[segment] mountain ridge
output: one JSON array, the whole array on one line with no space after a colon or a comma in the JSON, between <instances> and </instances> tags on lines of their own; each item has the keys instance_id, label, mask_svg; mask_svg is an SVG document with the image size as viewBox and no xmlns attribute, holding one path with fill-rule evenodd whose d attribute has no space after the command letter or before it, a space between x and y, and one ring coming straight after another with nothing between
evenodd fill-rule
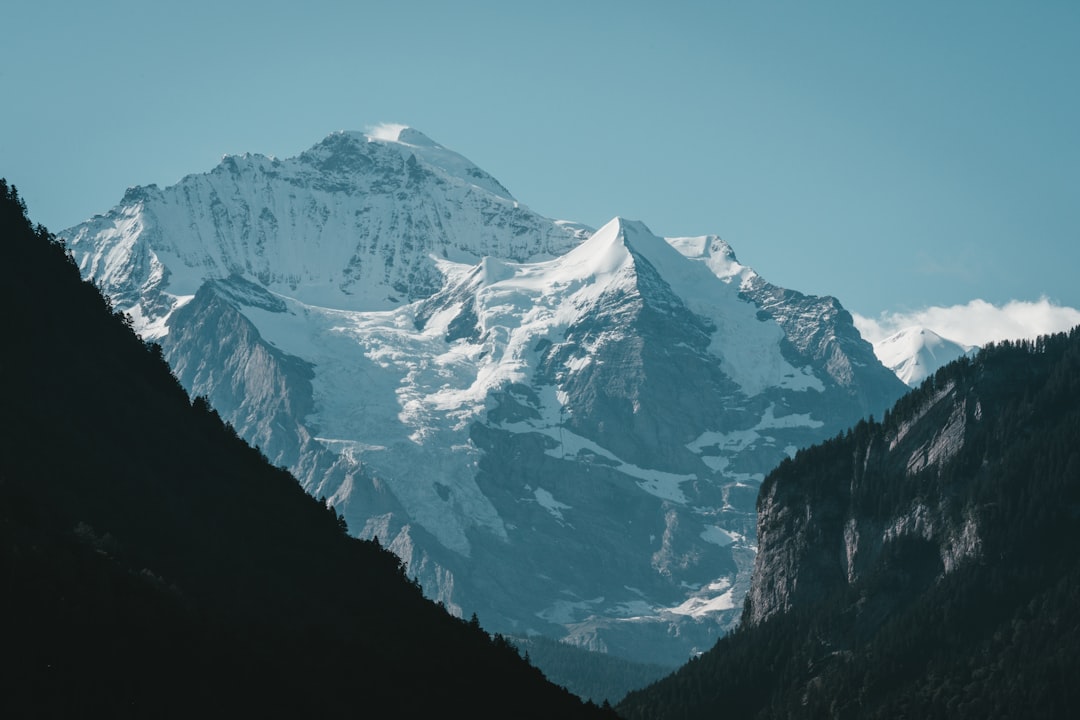
<instances>
[{"instance_id":1,"label":"mountain ridge","mask_svg":"<svg viewBox=\"0 0 1080 720\"><path fill-rule=\"evenodd\" d=\"M753 562L754 494L766 471L801 447L886 407L904 388L880 363L837 301L778 288L738 263L730 247L717 237L658 238L644 224L618 218L596 231L536 216L514 200L428 165L409 145L340 133L290 161L230 161L163 191L133 195L134 202L64 234L84 274L102 286L147 339L156 339L187 389L209 401L274 463L290 468L310 494L328 497L360 537L377 537L402 557L429 595L456 613L477 612L489 628L518 636L537 632L624 657L675 665L708 646L734 623ZM266 247L289 247L258 255L260 230ZM279 228L258 219L268 207Z\"/></svg>"},{"instance_id":2,"label":"mountain ridge","mask_svg":"<svg viewBox=\"0 0 1080 720\"><path fill-rule=\"evenodd\" d=\"M462 157L435 144L420 146L353 133L334 133L297 157L284 160L254 154L226 156L210 173L187 175L173 187L130 187L119 206L61 234L79 258L84 274L94 277L111 296L127 304L142 334L161 334L166 313L196 291L205 277L225 278L239 273L284 294L300 294L315 304L354 309L387 309L431 293L441 281L429 255L473 262L488 254L523 260L562 253L579 237L579 229L542 219L514 200L506 189ZM360 236L372 240L362 245L355 241ZM520 240L526 233L535 248ZM92 236L94 248L84 249Z\"/></svg>"}]
</instances>

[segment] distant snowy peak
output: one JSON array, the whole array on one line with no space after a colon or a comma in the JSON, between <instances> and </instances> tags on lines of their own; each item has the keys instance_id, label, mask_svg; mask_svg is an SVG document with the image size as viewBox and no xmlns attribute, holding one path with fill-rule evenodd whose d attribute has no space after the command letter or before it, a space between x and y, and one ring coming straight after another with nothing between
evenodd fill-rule
<instances>
[{"instance_id":1,"label":"distant snowy peak","mask_svg":"<svg viewBox=\"0 0 1080 720\"><path fill-rule=\"evenodd\" d=\"M901 330L873 345L875 354L883 364L894 372L898 378L910 387L916 387L943 366L962 356L972 354L977 348L944 338L928 328L913 326Z\"/></svg>"}]
</instances>

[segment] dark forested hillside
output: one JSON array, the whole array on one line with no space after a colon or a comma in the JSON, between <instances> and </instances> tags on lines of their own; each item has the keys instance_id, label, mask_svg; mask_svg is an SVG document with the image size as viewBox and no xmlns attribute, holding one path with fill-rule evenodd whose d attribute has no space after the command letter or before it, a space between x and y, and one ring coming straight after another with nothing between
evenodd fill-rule
<instances>
[{"instance_id":1,"label":"dark forested hillside","mask_svg":"<svg viewBox=\"0 0 1080 720\"><path fill-rule=\"evenodd\" d=\"M393 555L373 543L347 537L343 521L247 445L201 399L192 403L170 374L158 348L145 346L93 287L83 282L65 250L42 226L33 227L14 187L0 180L0 253L7 270L0 297L4 349L0 356L0 394L4 428L0 446L0 717L369 716L415 717L463 713L470 717L596 717L604 713L548 682L502 637L490 637L475 623L456 620L424 598Z\"/></svg>"},{"instance_id":2,"label":"dark forested hillside","mask_svg":"<svg viewBox=\"0 0 1080 720\"><path fill-rule=\"evenodd\" d=\"M1080 438L1080 329L1030 342L1004 342L948 365L903 399L879 422L865 422L832 440L803 451L770 474L759 493L759 558L739 630L669 677L624 699L616 709L626 718L1019 718L1072 718L1080 713Z\"/></svg>"}]
</instances>

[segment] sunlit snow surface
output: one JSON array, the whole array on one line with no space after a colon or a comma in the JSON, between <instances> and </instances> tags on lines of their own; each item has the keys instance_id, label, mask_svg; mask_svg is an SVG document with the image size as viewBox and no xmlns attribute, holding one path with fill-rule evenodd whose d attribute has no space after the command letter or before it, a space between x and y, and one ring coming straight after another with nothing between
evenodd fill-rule
<instances>
[{"instance_id":1,"label":"sunlit snow surface","mask_svg":"<svg viewBox=\"0 0 1080 720\"><path fill-rule=\"evenodd\" d=\"M942 337L931 330L921 327L909 327L897 332L874 344L874 351L879 360L896 374L908 387L916 387L941 367L963 356L972 354L977 348L960 344Z\"/></svg>"},{"instance_id":2,"label":"sunlit snow surface","mask_svg":"<svg viewBox=\"0 0 1080 720\"><path fill-rule=\"evenodd\" d=\"M705 592L689 598L683 603L667 610L673 614L700 617L717 612L734 609L735 605L734 593L735 589L729 581L724 580L709 585Z\"/></svg>"}]
</instances>

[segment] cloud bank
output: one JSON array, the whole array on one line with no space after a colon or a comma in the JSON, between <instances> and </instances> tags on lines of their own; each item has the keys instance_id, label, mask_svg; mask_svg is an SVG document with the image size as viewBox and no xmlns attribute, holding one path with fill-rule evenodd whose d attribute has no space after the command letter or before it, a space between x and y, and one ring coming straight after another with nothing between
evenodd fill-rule
<instances>
[{"instance_id":1,"label":"cloud bank","mask_svg":"<svg viewBox=\"0 0 1080 720\"><path fill-rule=\"evenodd\" d=\"M1068 330L1080 324L1080 310L1055 304L1044 297L1037 301L1011 301L999 307L980 299L973 300L966 304L947 307L932 307L910 312L884 313L875 319L852 313L857 328L867 341L876 343L902 329L914 326L928 328L943 337L965 345L981 346L993 341L1025 339Z\"/></svg>"}]
</instances>

